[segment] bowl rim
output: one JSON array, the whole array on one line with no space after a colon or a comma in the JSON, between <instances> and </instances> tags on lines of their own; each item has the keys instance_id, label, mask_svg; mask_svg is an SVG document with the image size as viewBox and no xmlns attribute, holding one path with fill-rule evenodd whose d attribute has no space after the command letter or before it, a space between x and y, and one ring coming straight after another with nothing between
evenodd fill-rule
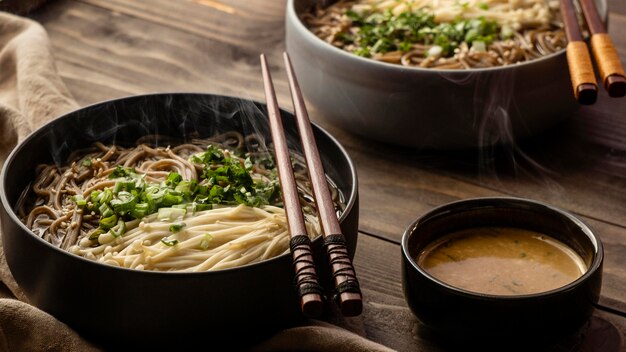
<instances>
[{"instance_id":1,"label":"bowl rim","mask_svg":"<svg viewBox=\"0 0 626 352\"><path fill-rule=\"evenodd\" d=\"M295 3L302 0L288 0L287 5L286 23L292 22L304 38L323 49L330 54L337 56L349 62L357 63L363 65L372 65L378 69L391 71L396 70L415 72L430 73L444 75L450 75L466 73L494 72L516 68L520 68L540 62L550 60L555 57L564 56L566 51L566 47L560 50L550 54L534 59L509 65L479 68L461 69L451 69L425 68L413 66L407 66L385 62L359 56L334 46L318 37L310 31L302 21L295 8ZM595 0L603 5L601 9L600 17L606 25L608 18L608 4L606 0ZM311 0L315 2L325 1L323 0Z\"/></svg>"},{"instance_id":2,"label":"bowl rim","mask_svg":"<svg viewBox=\"0 0 626 352\"><path fill-rule=\"evenodd\" d=\"M62 114L48 121L31 132L11 150L0 171L0 205L11 220L25 233L57 253L69 257L73 260L77 260L87 265L118 271L136 273L136 275L151 275L168 277L181 276L202 276L221 275L228 272L245 270L251 267L258 268L269 265L291 254L287 252L266 260L230 268L211 271L192 272L178 271L167 271L139 270L105 264L79 256L55 246L32 232L19 218L8 200L5 187L8 177L8 170L19 152L23 148L38 135L50 129L64 119L69 119L98 107L130 99L140 99L152 97L165 97L178 96L217 97L221 99L234 99L265 106L265 103L252 99L235 96L205 92L159 92L145 94L129 95L96 102ZM347 166L351 174L351 186L344 211L338 220L342 223L347 218L347 214L354 211L358 195L358 180L356 166L343 145L332 135L322 127L311 120L312 125L335 145L347 162ZM320 242L324 236L320 235L313 239L312 243ZM285 113L293 115L290 111L280 108L281 114ZM5 233L0 233L0 241Z\"/></svg>"},{"instance_id":3,"label":"bowl rim","mask_svg":"<svg viewBox=\"0 0 626 352\"><path fill-rule=\"evenodd\" d=\"M443 204L428 211L419 217L408 226L403 234L401 241L402 254L405 264L410 263L411 267L432 282L441 287L458 295L476 299L489 300L512 301L528 300L557 295L570 291L583 284L601 268L604 258L604 252L603 245L599 237L581 220L569 212L545 203L527 198L504 196L494 196L492 197L477 197L464 199ZM432 276L418 264L411 255L409 247L409 240L419 224L436 214L441 214L446 211L461 206L474 206L491 204L498 201L503 202L509 202L509 207L514 209L518 205L524 204L539 209L544 209L571 222L585 234L594 248L593 259L584 273L575 280L565 285L549 290L530 294L510 295L504 295L490 294L471 291L456 287Z\"/></svg>"}]
</instances>

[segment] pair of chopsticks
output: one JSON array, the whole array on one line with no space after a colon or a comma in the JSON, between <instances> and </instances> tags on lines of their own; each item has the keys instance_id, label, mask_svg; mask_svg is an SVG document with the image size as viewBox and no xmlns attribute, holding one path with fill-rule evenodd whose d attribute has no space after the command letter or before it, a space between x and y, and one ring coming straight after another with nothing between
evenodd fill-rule
<instances>
[{"instance_id":1,"label":"pair of chopsticks","mask_svg":"<svg viewBox=\"0 0 626 352\"><path fill-rule=\"evenodd\" d=\"M559 0L568 43L566 51L569 69L575 96L579 103L587 105L596 103L598 87L590 55L580 29L573 0ZM603 84L610 97L623 97L626 93L626 76L617 53L592 0L579 0L591 37L591 46L595 61Z\"/></svg>"},{"instance_id":2,"label":"pair of chopsticks","mask_svg":"<svg viewBox=\"0 0 626 352\"><path fill-rule=\"evenodd\" d=\"M323 232L324 243L335 286L335 295L342 314L346 316L356 316L362 312L362 297L356 275L345 244L345 239L341 231L317 147L304 101L288 55L284 52L284 57L296 119L306 163ZM311 242L307 234L288 148L279 111L277 100L265 55L260 55L270 128L275 150L276 162L290 235L290 245L296 274L295 279L303 314L309 317L315 317L322 314L324 305L323 290L319 282L311 250Z\"/></svg>"}]
</instances>

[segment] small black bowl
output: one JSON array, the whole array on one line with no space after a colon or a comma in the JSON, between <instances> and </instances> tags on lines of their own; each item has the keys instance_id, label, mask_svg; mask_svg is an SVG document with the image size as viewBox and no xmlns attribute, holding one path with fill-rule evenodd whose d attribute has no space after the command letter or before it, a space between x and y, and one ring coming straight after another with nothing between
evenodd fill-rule
<instances>
[{"instance_id":1,"label":"small black bowl","mask_svg":"<svg viewBox=\"0 0 626 352\"><path fill-rule=\"evenodd\" d=\"M412 223L404 233L401 244L403 257L402 276L405 299L413 312L422 323L429 335L440 341L452 341L456 343L484 345L499 344L506 341L541 343L553 342L578 330L588 321L599 298L602 278L603 250L601 242L585 224L571 214L548 205L526 199L493 197L463 200L437 207ZM428 244L444 235L463 229L485 226L513 227L544 233L564 243L580 255L587 267L587 271L575 281L556 289L534 294L507 296L476 293L454 287L433 277L417 264L415 258Z\"/></svg>"},{"instance_id":2,"label":"small black bowl","mask_svg":"<svg viewBox=\"0 0 626 352\"><path fill-rule=\"evenodd\" d=\"M86 107L57 118L32 133L9 156L0 175L0 215L5 256L13 276L32 304L51 314L87 337L116 350L130 346L159 347L212 343L244 344L253 338L299 322L303 318L294 284L294 272L291 255L287 253L265 261L230 269L207 272L160 272L135 270L111 266L80 257L56 247L37 236L20 221L15 209L20 195L35 176L35 169L39 163L64 163L69 153L98 141L105 143L132 143L144 135L161 135L183 139L208 137L227 131L236 130L246 134L257 132L271 140L264 104L234 97L206 94L176 93L126 97ZM350 158L338 141L317 125L312 126L325 170L345 196L347 206L339 219L350 256L354 255L357 241L358 203L356 170ZM293 115L283 111L282 118L290 149L299 151L300 144ZM321 279L329 277L322 240L318 238L313 241L313 251Z\"/></svg>"}]
</instances>

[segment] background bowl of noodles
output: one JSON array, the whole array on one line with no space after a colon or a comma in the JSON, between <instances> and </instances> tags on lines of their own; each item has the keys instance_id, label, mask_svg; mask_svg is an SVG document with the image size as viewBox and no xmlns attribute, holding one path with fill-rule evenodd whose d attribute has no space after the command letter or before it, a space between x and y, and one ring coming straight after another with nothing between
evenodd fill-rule
<instances>
[{"instance_id":1,"label":"background bowl of noodles","mask_svg":"<svg viewBox=\"0 0 626 352\"><path fill-rule=\"evenodd\" d=\"M487 36L491 18L503 18L519 9L498 10L509 2L497 0L438 1L447 6L434 9L434 17L425 19L423 14L402 17L402 11L394 9L406 5L407 1L364 0L390 9L373 16L349 1L288 0L286 18L286 45L305 96L322 118L354 134L391 144L428 149L452 149L507 143L544 131L569 117L578 107L572 91L565 54L562 30L558 26L558 1L529 13L527 18L506 26L497 24ZM398 41L392 38L419 21L434 21L418 35L431 36L429 45ZM471 43L450 46L450 37L437 40L437 33L448 31L460 31ZM548 29L519 32L529 23L545 17ZM596 0L601 17L607 18L606 0ZM440 20L448 20L448 29L439 26L438 32L433 32ZM330 14L328 4L340 7L339 14ZM443 59L446 50L457 53L456 58ZM523 6L534 6L530 0L511 2ZM356 22L364 23L369 28L351 29ZM468 19L458 22L458 15L467 14ZM432 0L414 1L415 6ZM377 31L389 34L378 38ZM371 23L386 23L383 28ZM395 18L390 22L386 22L385 16ZM365 37L359 37L357 32L365 33ZM536 50L535 42L542 43Z\"/></svg>"},{"instance_id":2,"label":"background bowl of noodles","mask_svg":"<svg viewBox=\"0 0 626 352\"><path fill-rule=\"evenodd\" d=\"M239 204L224 200L221 205L205 206L213 188L223 197L229 192L216 167L209 170L191 155L207 159L229 156L229 173L240 175L247 169L256 181L258 170L271 174L271 161L261 158L271 146L264 105L242 99L215 95L178 93L127 97L86 107L57 118L31 134L9 156L3 168L0 194L2 237L7 262L16 280L31 302L87 336L110 347L128 343L150 346L193 344L230 338L233 344L243 339L232 339L234 335L252 337L296 322L302 318L293 282L292 260L287 247L276 248L281 236L288 236L280 223L280 211L256 200L264 190L231 185L247 201ZM350 255L354 254L357 238L358 204L356 171L347 153L331 135L315 125L314 132L327 175L334 185L340 222ZM295 124L291 114L283 112L283 122L292 152L300 150ZM312 242L320 276L327 277L321 240L318 236ZM137 222L130 217L133 212L141 212L149 202L161 202L159 210ZM213 173L194 182L195 193L186 194L191 181L186 182L195 168L200 174ZM136 195L133 206L118 214L119 205ZM258 224L256 213L274 222ZM118 221L103 227L102 223L112 215ZM177 196L193 200L175 206ZM215 217L204 224L197 224L202 216ZM30 212L37 206L45 209L29 217ZM229 244L227 236L245 239ZM298 157L294 156L295 171L300 173ZM110 248L98 253L102 241ZM308 195L303 194L303 207L307 209ZM125 240L140 233L140 240ZM306 183L298 181L299 187L307 189ZM46 231L32 224L48 226ZM256 242L267 244L263 247L255 247ZM128 242L123 248L116 245Z\"/></svg>"}]
</instances>

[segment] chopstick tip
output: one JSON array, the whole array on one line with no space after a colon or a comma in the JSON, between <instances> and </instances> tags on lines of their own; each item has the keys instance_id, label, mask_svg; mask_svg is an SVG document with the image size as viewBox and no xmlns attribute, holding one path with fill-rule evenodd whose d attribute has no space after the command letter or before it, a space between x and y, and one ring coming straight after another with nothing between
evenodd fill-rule
<instances>
[{"instance_id":1,"label":"chopstick tip","mask_svg":"<svg viewBox=\"0 0 626 352\"><path fill-rule=\"evenodd\" d=\"M608 93L610 97L622 97L626 95L626 79L624 76L617 74L608 76L605 80L605 86Z\"/></svg>"},{"instance_id":2,"label":"chopstick tip","mask_svg":"<svg viewBox=\"0 0 626 352\"><path fill-rule=\"evenodd\" d=\"M302 297L302 304L301 308L303 315L307 317L312 318L318 317L322 315L324 308L324 304L322 299L319 294L309 294Z\"/></svg>"},{"instance_id":3,"label":"chopstick tip","mask_svg":"<svg viewBox=\"0 0 626 352\"><path fill-rule=\"evenodd\" d=\"M595 103L597 99L597 90L598 90L597 86L591 83L583 83L578 86L576 92L577 99L580 104L585 105L590 105Z\"/></svg>"},{"instance_id":4,"label":"chopstick tip","mask_svg":"<svg viewBox=\"0 0 626 352\"><path fill-rule=\"evenodd\" d=\"M341 300L340 308L343 316L352 317L360 315L362 311L363 306L361 294L357 293L350 293L350 295Z\"/></svg>"}]
</instances>

